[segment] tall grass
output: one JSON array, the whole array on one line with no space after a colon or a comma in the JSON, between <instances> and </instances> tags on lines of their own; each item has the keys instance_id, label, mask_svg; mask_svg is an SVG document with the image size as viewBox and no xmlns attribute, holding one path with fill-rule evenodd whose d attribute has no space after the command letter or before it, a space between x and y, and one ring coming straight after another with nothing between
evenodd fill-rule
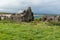
<instances>
[{"instance_id":1,"label":"tall grass","mask_svg":"<svg viewBox=\"0 0 60 40\"><path fill-rule=\"evenodd\" d=\"M60 40L60 26L54 25L51 26L50 24L49 26L47 22L40 22L42 21L38 22L34 21L34 22L27 23L23 22L19 23L10 23L12 22L8 23L10 22L6 23L0 23L0 40Z\"/></svg>"}]
</instances>

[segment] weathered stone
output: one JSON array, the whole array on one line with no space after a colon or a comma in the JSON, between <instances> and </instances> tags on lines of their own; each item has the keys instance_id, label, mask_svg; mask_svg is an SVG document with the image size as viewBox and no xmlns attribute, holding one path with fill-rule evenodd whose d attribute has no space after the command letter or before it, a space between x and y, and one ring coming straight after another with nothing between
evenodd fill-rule
<instances>
[{"instance_id":1,"label":"weathered stone","mask_svg":"<svg viewBox=\"0 0 60 40\"><path fill-rule=\"evenodd\" d=\"M9 13L0 13L0 20L5 20L10 19L11 14Z\"/></svg>"},{"instance_id":2,"label":"weathered stone","mask_svg":"<svg viewBox=\"0 0 60 40\"><path fill-rule=\"evenodd\" d=\"M34 20L33 12L32 11L30 6L28 9L23 11L22 13L18 13L14 15L11 16L11 19L15 21L22 22L29 22Z\"/></svg>"},{"instance_id":3,"label":"weathered stone","mask_svg":"<svg viewBox=\"0 0 60 40\"><path fill-rule=\"evenodd\" d=\"M55 15L57 16L54 15L50 16L52 15L47 16L49 15L45 16L42 17L42 21L52 22L50 21L56 22L60 21L60 16Z\"/></svg>"}]
</instances>

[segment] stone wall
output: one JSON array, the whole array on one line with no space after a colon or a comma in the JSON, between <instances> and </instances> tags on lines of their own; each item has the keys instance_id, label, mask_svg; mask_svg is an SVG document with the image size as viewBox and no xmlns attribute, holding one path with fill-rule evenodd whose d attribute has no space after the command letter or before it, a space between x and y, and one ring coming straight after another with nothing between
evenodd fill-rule
<instances>
[{"instance_id":1,"label":"stone wall","mask_svg":"<svg viewBox=\"0 0 60 40\"><path fill-rule=\"evenodd\" d=\"M50 14L50 16L46 15L48 16L43 16L42 19L42 21L47 21L48 22L52 21L56 22L60 21L60 16L56 15L51 16Z\"/></svg>"},{"instance_id":2,"label":"stone wall","mask_svg":"<svg viewBox=\"0 0 60 40\"><path fill-rule=\"evenodd\" d=\"M12 14L3 13L5 14L1 13L3 14L0 14L0 20L10 19L11 15Z\"/></svg>"}]
</instances>

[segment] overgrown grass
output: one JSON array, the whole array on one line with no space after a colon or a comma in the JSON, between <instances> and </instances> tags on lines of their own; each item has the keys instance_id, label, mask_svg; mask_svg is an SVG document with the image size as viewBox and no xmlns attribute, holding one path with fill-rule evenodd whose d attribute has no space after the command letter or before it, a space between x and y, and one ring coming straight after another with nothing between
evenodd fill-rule
<instances>
[{"instance_id":1,"label":"overgrown grass","mask_svg":"<svg viewBox=\"0 0 60 40\"><path fill-rule=\"evenodd\" d=\"M36 21L28 23L21 22L23 23L10 23L12 22L8 23L10 22L4 23L0 23L0 40L60 40L60 26L54 25L48 25L48 23L46 22L39 22Z\"/></svg>"}]
</instances>

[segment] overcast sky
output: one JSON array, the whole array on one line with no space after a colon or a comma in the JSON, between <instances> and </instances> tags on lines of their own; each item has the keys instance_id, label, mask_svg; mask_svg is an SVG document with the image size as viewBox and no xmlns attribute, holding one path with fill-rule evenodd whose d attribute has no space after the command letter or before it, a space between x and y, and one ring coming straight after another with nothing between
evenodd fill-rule
<instances>
[{"instance_id":1,"label":"overcast sky","mask_svg":"<svg viewBox=\"0 0 60 40\"><path fill-rule=\"evenodd\" d=\"M55 14L60 13L60 0L0 0L0 11L9 12L17 12L19 8L21 10L26 8L30 6L31 6L34 13L54 13Z\"/></svg>"}]
</instances>

